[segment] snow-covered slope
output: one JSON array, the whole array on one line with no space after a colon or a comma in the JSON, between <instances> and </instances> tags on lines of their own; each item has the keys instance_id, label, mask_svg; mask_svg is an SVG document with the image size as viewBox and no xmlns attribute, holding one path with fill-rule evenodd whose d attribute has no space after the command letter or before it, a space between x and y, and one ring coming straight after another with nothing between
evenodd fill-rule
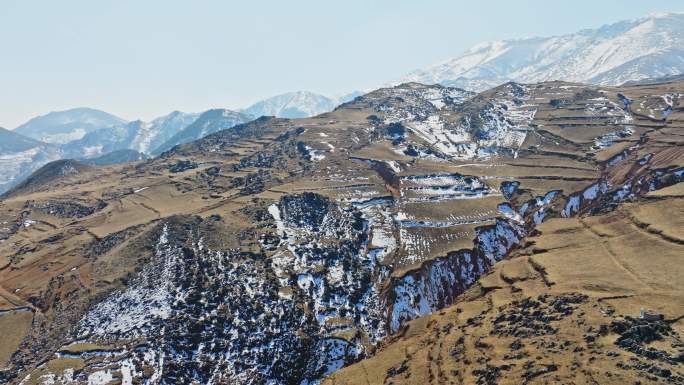
<instances>
[{"instance_id":1,"label":"snow-covered slope","mask_svg":"<svg viewBox=\"0 0 684 385\"><path fill-rule=\"evenodd\" d=\"M141 128L131 143L127 148L135 150L142 153L148 153L168 140L185 128L192 124L201 115L198 113L186 113L178 111L174 111L169 114L155 119Z\"/></svg>"},{"instance_id":2,"label":"snow-covered slope","mask_svg":"<svg viewBox=\"0 0 684 385\"><path fill-rule=\"evenodd\" d=\"M100 129L89 133L79 140L72 141L62 146L65 157L70 158L89 158L99 156L109 152L127 148L128 146L145 126L145 122L137 120L126 124Z\"/></svg>"},{"instance_id":3,"label":"snow-covered slope","mask_svg":"<svg viewBox=\"0 0 684 385\"><path fill-rule=\"evenodd\" d=\"M400 82L412 81L431 84L436 83L478 91L493 87L510 80L529 83L551 80L559 80L616 85L631 81L684 73L684 14L652 14L641 19L618 22L595 29L589 29L566 35L542 38L542 37L489 42L478 45L457 57L426 69L414 71L403 78Z\"/></svg>"},{"instance_id":4,"label":"snow-covered slope","mask_svg":"<svg viewBox=\"0 0 684 385\"><path fill-rule=\"evenodd\" d=\"M322 95L306 91L296 91L275 96L256 103L242 111L253 116L273 116L287 118L301 118L313 116L330 111L338 105L337 101Z\"/></svg>"},{"instance_id":5,"label":"snow-covered slope","mask_svg":"<svg viewBox=\"0 0 684 385\"><path fill-rule=\"evenodd\" d=\"M164 143L157 147L151 153L158 154L172 148L173 146L190 142L201 138L218 131L230 128L238 124L245 123L253 119L252 115L225 109L212 109L201 114L193 123L174 135Z\"/></svg>"},{"instance_id":6,"label":"snow-covered slope","mask_svg":"<svg viewBox=\"0 0 684 385\"><path fill-rule=\"evenodd\" d=\"M62 144L83 138L86 134L96 130L126 123L125 120L105 112L99 110L88 108L75 108L69 110L53 112L31 119L26 123L16 128L14 131L25 136L48 143Z\"/></svg>"},{"instance_id":7,"label":"snow-covered slope","mask_svg":"<svg viewBox=\"0 0 684 385\"><path fill-rule=\"evenodd\" d=\"M38 141L19 134L15 132L0 128L0 194L11 188L18 180L27 176L40 167L49 162L60 158L58 147Z\"/></svg>"}]
</instances>

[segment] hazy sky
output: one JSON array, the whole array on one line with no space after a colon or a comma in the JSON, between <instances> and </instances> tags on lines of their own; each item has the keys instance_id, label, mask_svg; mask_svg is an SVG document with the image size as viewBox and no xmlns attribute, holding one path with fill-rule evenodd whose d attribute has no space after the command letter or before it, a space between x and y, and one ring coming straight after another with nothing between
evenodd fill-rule
<instances>
[{"instance_id":1,"label":"hazy sky","mask_svg":"<svg viewBox=\"0 0 684 385\"><path fill-rule=\"evenodd\" d=\"M413 70L453 57L475 44L487 40L563 34L657 11L684 12L684 0L598 0L564 2L508 0L436 1L365 0L323 1L201 1L148 0L126 1L89 0L73 1L0 0L0 126L12 128L39 114L80 106L99 108L127 119L150 119L174 110L201 111L213 107L240 108L260 99L288 91L307 90L332 95L378 86Z\"/></svg>"}]
</instances>

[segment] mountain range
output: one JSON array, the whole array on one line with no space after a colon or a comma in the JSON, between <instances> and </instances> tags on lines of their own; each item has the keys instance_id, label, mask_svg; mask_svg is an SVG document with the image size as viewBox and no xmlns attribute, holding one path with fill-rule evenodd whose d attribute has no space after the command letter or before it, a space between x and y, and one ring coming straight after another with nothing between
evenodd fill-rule
<instances>
[{"instance_id":1,"label":"mountain range","mask_svg":"<svg viewBox=\"0 0 684 385\"><path fill-rule=\"evenodd\" d=\"M299 91L276 96L257 103L243 110L213 109L200 114L176 111L148 122L137 120L129 122L106 112L89 108L81 108L52 112L32 119L12 131L2 130L3 142L0 146L0 161L4 167L0 172L0 192L3 192L49 161L66 158L77 159L93 159L92 162L108 164L117 161L128 161L162 153L177 145L189 142L223 129L227 129L237 124L245 123L259 116L296 117L303 118L330 111L340 104L361 95L356 92L334 99L306 91Z\"/></svg>"},{"instance_id":2,"label":"mountain range","mask_svg":"<svg viewBox=\"0 0 684 385\"><path fill-rule=\"evenodd\" d=\"M618 85L626 82L684 73L684 14L667 13L650 15L636 20L622 21L595 29L588 29L567 35L486 42L478 45L458 56L428 68L413 71L395 83L415 81L430 84L438 83L477 91L481 91L509 81L528 83L555 80L580 82L603 85Z\"/></svg>"}]
</instances>

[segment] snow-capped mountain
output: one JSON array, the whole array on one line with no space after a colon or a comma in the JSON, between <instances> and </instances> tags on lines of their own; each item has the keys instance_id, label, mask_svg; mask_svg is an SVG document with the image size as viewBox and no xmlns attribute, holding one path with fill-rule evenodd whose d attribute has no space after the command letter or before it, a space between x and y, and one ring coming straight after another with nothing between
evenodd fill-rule
<instances>
[{"instance_id":1,"label":"snow-capped mountain","mask_svg":"<svg viewBox=\"0 0 684 385\"><path fill-rule=\"evenodd\" d=\"M129 149L137 152L146 154L168 140L195 121L199 115L195 113L184 113L177 110L167 115L154 119L150 123L139 120L128 123L100 129L90 132L80 139L64 144L62 148L66 157L75 158L86 158L97 157L110 152Z\"/></svg>"},{"instance_id":2,"label":"snow-capped mountain","mask_svg":"<svg viewBox=\"0 0 684 385\"><path fill-rule=\"evenodd\" d=\"M652 14L641 19L622 21L595 29L584 30L568 35L487 42L476 46L457 57L428 68L412 72L398 82L438 83L478 91L490 88L511 80L528 83L552 80L560 80L608 85L616 85L631 81L684 73L684 14Z\"/></svg>"},{"instance_id":3,"label":"snow-capped mountain","mask_svg":"<svg viewBox=\"0 0 684 385\"><path fill-rule=\"evenodd\" d=\"M106 112L90 108L76 108L68 110L52 112L32 119L26 123L16 128L15 132L43 142L57 144L62 144L83 138L86 134L100 129L125 124L125 120Z\"/></svg>"},{"instance_id":4,"label":"snow-capped mountain","mask_svg":"<svg viewBox=\"0 0 684 385\"><path fill-rule=\"evenodd\" d=\"M336 100L322 95L306 91L296 91L275 96L256 103L242 111L253 116L273 116L287 118L303 118L317 115L321 113L328 112L335 108L338 104Z\"/></svg>"},{"instance_id":5,"label":"snow-capped mountain","mask_svg":"<svg viewBox=\"0 0 684 385\"><path fill-rule=\"evenodd\" d=\"M203 113L191 124L154 149L151 154L159 154L179 144L187 143L201 138L215 132L233 127L233 126L253 120L251 115L226 109L212 109Z\"/></svg>"},{"instance_id":6,"label":"snow-capped mountain","mask_svg":"<svg viewBox=\"0 0 684 385\"><path fill-rule=\"evenodd\" d=\"M129 123L101 129L88 133L82 138L63 145L62 149L66 158L71 158L75 159L97 157L110 152L128 148L139 134L146 126L146 122L137 120Z\"/></svg>"},{"instance_id":7,"label":"snow-capped mountain","mask_svg":"<svg viewBox=\"0 0 684 385\"><path fill-rule=\"evenodd\" d=\"M201 115L198 113L186 113L178 111L174 111L169 114L155 119L142 127L131 143L127 148L136 150L141 153L148 153L170 139L179 132L193 123Z\"/></svg>"},{"instance_id":8,"label":"snow-capped mountain","mask_svg":"<svg viewBox=\"0 0 684 385\"><path fill-rule=\"evenodd\" d=\"M61 155L57 146L41 142L27 137L12 131L0 127L0 194L13 186L19 180L29 175L38 168L51 161L59 159Z\"/></svg>"}]
</instances>

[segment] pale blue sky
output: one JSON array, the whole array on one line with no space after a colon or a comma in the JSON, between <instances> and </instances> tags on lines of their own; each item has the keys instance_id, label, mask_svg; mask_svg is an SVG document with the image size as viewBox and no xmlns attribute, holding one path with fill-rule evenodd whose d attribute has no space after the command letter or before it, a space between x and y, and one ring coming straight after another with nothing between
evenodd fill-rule
<instances>
[{"instance_id":1,"label":"pale blue sky","mask_svg":"<svg viewBox=\"0 0 684 385\"><path fill-rule=\"evenodd\" d=\"M38 114L80 106L99 108L127 119L150 119L174 110L201 111L213 107L240 108L260 99L284 92L303 89L330 95L378 86L411 71L455 56L476 43L488 40L563 34L660 11L684 12L684 0L520 1L399 1L346 0L342 1L196 1L20 0L0 0L0 126L12 128Z\"/></svg>"}]
</instances>

